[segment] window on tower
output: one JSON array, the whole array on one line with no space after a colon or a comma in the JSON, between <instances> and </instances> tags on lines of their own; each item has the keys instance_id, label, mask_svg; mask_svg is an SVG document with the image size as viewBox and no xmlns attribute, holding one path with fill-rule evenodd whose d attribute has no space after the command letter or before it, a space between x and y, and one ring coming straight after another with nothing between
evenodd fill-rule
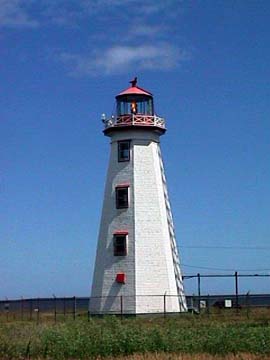
<instances>
[{"instance_id":1,"label":"window on tower","mask_svg":"<svg viewBox=\"0 0 270 360\"><path fill-rule=\"evenodd\" d=\"M114 234L114 256L126 256L127 254L127 234Z\"/></svg>"},{"instance_id":2,"label":"window on tower","mask_svg":"<svg viewBox=\"0 0 270 360\"><path fill-rule=\"evenodd\" d=\"M118 144L118 162L130 161L130 141L124 140L126 141L119 141Z\"/></svg>"},{"instance_id":3,"label":"window on tower","mask_svg":"<svg viewBox=\"0 0 270 360\"><path fill-rule=\"evenodd\" d=\"M116 202L116 207L117 209L121 209L128 208L129 204L129 190L128 186L124 185L126 186L118 186L115 188Z\"/></svg>"}]
</instances>

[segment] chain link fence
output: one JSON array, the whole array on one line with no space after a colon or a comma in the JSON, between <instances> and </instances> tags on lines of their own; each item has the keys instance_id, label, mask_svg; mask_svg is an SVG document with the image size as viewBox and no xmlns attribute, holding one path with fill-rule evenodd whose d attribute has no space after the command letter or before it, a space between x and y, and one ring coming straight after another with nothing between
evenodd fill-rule
<instances>
[{"instance_id":1,"label":"chain link fence","mask_svg":"<svg viewBox=\"0 0 270 360\"><path fill-rule=\"evenodd\" d=\"M181 315L186 313L179 312L179 305L182 299L177 296L163 294L158 295L124 296L90 297L58 297L54 296L50 298L31 298L9 299L0 300L0 321L25 320L35 321L38 323L43 320L46 321L64 321L67 319L71 319L75 320L80 317L90 319L91 316L112 314L120 316L143 314L168 316L177 313ZM228 316L232 314L243 314L247 317L254 316L260 314L270 319L270 294L254 294L249 291L245 294L239 292L239 279L259 278L267 280L270 276L269 274L241 274L236 273L226 275L200 274L182 276L185 281L195 280L196 294L186 296L187 306L190 313L210 316L223 315ZM212 281L213 278L230 280L234 288L233 294L213 295L204 294L201 282L203 278Z\"/></svg>"},{"instance_id":2,"label":"chain link fence","mask_svg":"<svg viewBox=\"0 0 270 360\"><path fill-rule=\"evenodd\" d=\"M168 304L178 296L163 295L143 296L136 297L132 296L102 297L98 298L80 297L63 297L20 299L6 300L0 300L0 321L26 320L39 322L42 321L65 321L66 319L89 318L95 315L105 315L112 314L120 316L135 315L135 301L142 301L148 305L146 314L153 314L160 315L165 317L175 313L168 311ZM217 315L222 314L243 314L248 317L252 316L254 309L264 309L270 315L270 294L247 294L236 295L199 295L186 296L187 303L189 312L195 314ZM109 302L113 302L110 313L101 310ZM130 310L133 307L130 305L134 305L134 311ZM93 305L97 304L97 311ZM181 315L185 313L177 313Z\"/></svg>"}]
</instances>

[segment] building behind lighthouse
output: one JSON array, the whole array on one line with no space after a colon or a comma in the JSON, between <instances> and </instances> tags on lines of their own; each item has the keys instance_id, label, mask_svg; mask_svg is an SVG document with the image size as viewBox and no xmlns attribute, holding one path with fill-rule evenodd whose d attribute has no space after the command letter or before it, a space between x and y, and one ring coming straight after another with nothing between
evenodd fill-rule
<instances>
[{"instance_id":1,"label":"building behind lighthouse","mask_svg":"<svg viewBox=\"0 0 270 360\"><path fill-rule=\"evenodd\" d=\"M104 135L110 138L110 156L106 182L97 248L89 309L90 313L97 314L123 313L128 314L156 313L164 311L164 305L167 312L175 312L186 311L186 301L184 293L179 257L160 147L160 136L166 132L165 120L155 114L153 96L150 92L139 87L136 78L131 82L131 86L116 96L116 113L110 119L104 118Z\"/></svg>"}]
</instances>

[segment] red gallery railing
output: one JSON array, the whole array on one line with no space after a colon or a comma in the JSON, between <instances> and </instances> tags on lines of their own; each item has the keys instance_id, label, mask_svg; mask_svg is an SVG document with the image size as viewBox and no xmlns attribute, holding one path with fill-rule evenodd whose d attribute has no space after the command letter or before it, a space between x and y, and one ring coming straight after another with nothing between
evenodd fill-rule
<instances>
[{"instance_id":1,"label":"red gallery railing","mask_svg":"<svg viewBox=\"0 0 270 360\"><path fill-rule=\"evenodd\" d=\"M155 115L151 116L151 115L132 114L128 114L130 115L123 115L115 117L113 115L111 118L104 120L105 129L112 127L134 126L152 126L159 127L163 129L165 129L165 119Z\"/></svg>"}]
</instances>

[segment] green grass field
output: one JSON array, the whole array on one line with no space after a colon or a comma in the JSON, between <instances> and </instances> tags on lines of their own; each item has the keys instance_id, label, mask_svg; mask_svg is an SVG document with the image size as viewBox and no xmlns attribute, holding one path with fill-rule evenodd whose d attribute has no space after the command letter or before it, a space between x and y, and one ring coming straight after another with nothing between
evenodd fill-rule
<instances>
[{"instance_id":1,"label":"green grass field","mask_svg":"<svg viewBox=\"0 0 270 360\"><path fill-rule=\"evenodd\" d=\"M44 359L86 359L108 357L126 358L139 360L148 359L181 359L185 360L198 359L219 359L221 355L223 359L255 359L270 358L270 323L269 316L270 310L258 313L249 319L242 315L223 313L216 317L196 316L189 314L165 318L128 318L122 320L113 316L105 318L92 318L88 323L87 318L82 318L75 321L69 320L55 324L51 321L43 321L37 325L34 321L0 321L0 359L9 359L35 358Z\"/></svg>"}]
</instances>

